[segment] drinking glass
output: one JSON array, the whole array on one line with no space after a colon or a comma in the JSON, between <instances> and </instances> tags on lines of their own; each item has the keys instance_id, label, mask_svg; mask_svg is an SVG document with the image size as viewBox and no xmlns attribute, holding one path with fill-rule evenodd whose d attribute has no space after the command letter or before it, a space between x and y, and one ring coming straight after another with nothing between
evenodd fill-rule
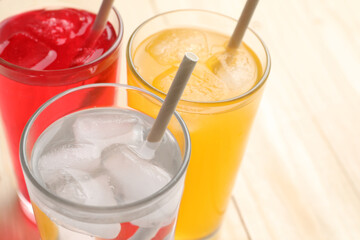
<instances>
[{"instance_id":1,"label":"drinking glass","mask_svg":"<svg viewBox=\"0 0 360 240\"><path fill-rule=\"evenodd\" d=\"M0 113L2 125L7 141L7 146L2 146L10 149L9 153L12 160L15 173L18 185L18 195L20 199L21 206L25 213L30 219L34 220L31 206L19 160L19 147L20 137L26 123L32 114L46 101L57 94L71 88L87 84L96 83L109 83L116 82L119 75L118 64L123 33L123 23L118 11L114 7L111 11L108 21L112 24L117 35L114 43L105 53L98 58L88 63L78 66L70 68L58 70L35 70L18 66L8 62L0 57ZM74 0L70 1L64 0L19 0L15 1L7 0L2 0L0 3L0 22L9 17L32 10L48 8L54 9L63 8L74 8L96 13L102 1L98 0L89 2L88 1Z\"/></svg>"},{"instance_id":2,"label":"drinking glass","mask_svg":"<svg viewBox=\"0 0 360 240\"><path fill-rule=\"evenodd\" d=\"M76 202L60 197L46 187L36 169L37 163L36 159L37 147L36 142L47 127L59 119L82 110L121 109L132 110L154 118L159 111L163 100L157 96L144 90L129 86L118 84L108 84L91 84L68 90L51 99L39 108L30 119L26 126L20 142L20 158L26 182L34 210L36 220L42 240L95 240L113 239L122 240L129 239L134 240L155 239L159 240L166 239L173 239L176 217L183 190L185 176L190 156L190 140L188 131L185 124L177 112L172 115L168 129L176 141L181 157L170 157L159 161L160 157L150 160L170 174L171 180L163 187L149 196L133 202L118 203L110 206L101 201L100 205L92 205ZM128 103L129 96L149 102L150 110L142 105ZM58 130L55 136L51 136L63 142L67 139L72 138L70 133L65 133ZM113 92L116 97L115 101L103 101L102 95L107 95L108 92ZM175 152L174 149L166 149L167 152ZM101 159L105 150L110 148L105 148L101 154ZM46 137L46 142L51 139ZM138 177L132 175L133 179Z\"/></svg>"},{"instance_id":3,"label":"drinking glass","mask_svg":"<svg viewBox=\"0 0 360 240\"><path fill-rule=\"evenodd\" d=\"M244 152L250 131L270 70L270 55L264 43L253 30L247 29L243 41L258 58L260 74L258 80L251 89L237 96L217 101L194 101L183 98L178 104L177 109L189 128L192 144L192 154L185 184L185 188L179 212L176 233L176 239L203 239L214 235L219 227L229 201L233 187ZM160 64L166 60L160 57L153 62L149 61L150 49L153 40L149 40L150 35L169 29L189 28L204 32L214 32L229 36L231 35L237 23L237 20L214 12L199 10L177 10L157 15L142 23L133 33L129 40L126 51L127 58L128 84L134 86L148 90L163 98L165 97L166 93L154 87L151 82L153 78L163 77L164 73L156 72ZM161 50L159 46L153 51L168 58L172 49L179 46L166 46ZM141 65L135 63L136 55L143 51L147 52L147 56L143 60ZM196 44L189 43L187 51L198 50ZM191 40L178 39L178 45ZM140 68L149 75L142 75L138 72ZM133 101L144 105L148 103L134 99ZM195 39L201 34L190 36L188 37ZM194 71L203 59L199 55L200 59ZM161 35L163 40L171 37ZM201 87L207 88L205 80ZM149 45L141 46L146 40Z\"/></svg>"}]
</instances>

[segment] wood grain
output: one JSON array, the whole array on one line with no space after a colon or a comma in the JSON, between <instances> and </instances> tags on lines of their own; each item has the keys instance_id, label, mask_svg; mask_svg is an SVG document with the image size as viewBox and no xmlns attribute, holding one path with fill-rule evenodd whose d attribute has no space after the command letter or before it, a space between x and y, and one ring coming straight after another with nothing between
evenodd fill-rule
<instances>
[{"instance_id":1,"label":"wood grain","mask_svg":"<svg viewBox=\"0 0 360 240\"><path fill-rule=\"evenodd\" d=\"M360 78L358 73L360 65L360 0L302 0L290 0L260 1L250 26L261 36L269 48L272 59L272 70L253 130L228 210L221 229L214 239L221 240L345 240L360 240ZM126 82L125 58L124 54L127 41L133 30L142 22L157 13L182 8L199 8L218 12L238 18L246 0L195 0L172 1L166 0L136 0L132 1L116 0L115 5L120 11L125 23L125 30L121 71L121 82ZM4 139L0 138L2 154L0 161L0 232L5 229L17 229L17 240L36 239L36 231L24 219L19 211L14 192L13 179L4 149Z\"/></svg>"},{"instance_id":2,"label":"wood grain","mask_svg":"<svg viewBox=\"0 0 360 240\"><path fill-rule=\"evenodd\" d=\"M26 218L21 209L16 193L15 180L9 156L9 152L7 147L6 140L3 133L2 122L0 118L0 121L0 191L0 240L38 240L40 237L36 225L31 222Z\"/></svg>"},{"instance_id":3,"label":"wood grain","mask_svg":"<svg viewBox=\"0 0 360 240\"><path fill-rule=\"evenodd\" d=\"M242 211L251 239L360 239L360 210L359 185L360 167L359 160L360 113L359 78L356 73L356 66L360 66L359 43L359 17L355 14L354 9L360 9L359 3L355 1L278 1L279 7L264 1L259 5L259 14L255 16L258 20L254 27L265 40L271 52L273 63L272 72L242 168L234 195Z\"/></svg>"}]
</instances>

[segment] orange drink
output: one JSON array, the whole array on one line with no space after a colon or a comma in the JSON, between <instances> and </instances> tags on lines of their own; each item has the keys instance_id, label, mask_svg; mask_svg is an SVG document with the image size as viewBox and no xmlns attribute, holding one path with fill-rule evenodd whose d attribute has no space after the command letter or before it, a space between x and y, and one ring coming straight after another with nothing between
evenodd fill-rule
<instances>
[{"instance_id":1,"label":"orange drink","mask_svg":"<svg viewBox=\"0 0 360 240\"><path fill-rule=\"evenodd\" d=\"M263 43L253 31L248 30L245 36L244 41L238 49L230 50L226 47L233 29L236 24L236 20L219 14L203 11L193 10L181 10L158 15L139 26L130 39L127 49L128 73L128 84L149 90L160 96L164 97L170 86L181 61L184 52L189 51L195 53L200 59L185 90L177 110L186 122L190 133L192 144L192 152L177 224L176 239L202 239L213 235L219 227L228 203L236 177L245 149L251 126L257 110L270 67L270 62L267 50ZM134 104L147 104L134 98L130 100Z\"/></svg>"}]
</instances>

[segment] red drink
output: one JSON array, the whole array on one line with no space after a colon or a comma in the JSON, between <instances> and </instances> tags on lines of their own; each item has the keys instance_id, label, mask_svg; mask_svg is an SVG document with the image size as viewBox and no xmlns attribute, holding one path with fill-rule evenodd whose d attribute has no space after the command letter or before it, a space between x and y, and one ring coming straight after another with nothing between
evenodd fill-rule
<instances>
[{"instance_id":1,"label":"red drink","mask_svg":"<svg viewBox=\"0 0 360 240\"><path fill-rule=\"evenodd\" d=\"M95 14L82 10L68 8L59 10L37 10L24 13L17 15L3 21L0 25L0 57L5 60L19 66L36 70L53 70L64 69L78 65L82 65L92 59L98 58L112 46L116 39L116 34L114 29L110 23L107 24L103 32L92 49L84 49L84 45L91 31L91 27L96 17ZM83 58L82 61L74 61L84 50L87 54L87 58Z\"/></svg>"},{"instance_id":2,"label":"red drink","mask_svg":"<svg viewBox=\"0 0 360 240\"><path fill-rule=\"evenodd\" d=\"M67 89L86 84L105 82L116 82L118 71L118 65L119 47L122 36L122 29L116 29L109 23L95 44L90 48L83 48L96 16L88 11L67 8L53 10L38 10L26 12L3 20L0 24L0 111L4 124L18 182L21 194L29 200L18 156L20 137L26 122L39 106L55 95ZM117 19L121 28L120 17L116 14ZM109 93L108 97L112 99L113 94Z\"/></svg>"}]
</instances>

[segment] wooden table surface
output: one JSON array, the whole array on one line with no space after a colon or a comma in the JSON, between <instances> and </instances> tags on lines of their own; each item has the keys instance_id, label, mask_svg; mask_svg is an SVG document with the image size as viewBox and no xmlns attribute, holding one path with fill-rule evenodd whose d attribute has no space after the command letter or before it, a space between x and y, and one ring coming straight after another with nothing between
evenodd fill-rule
<instances>
[{"instance_id":1,"label":"wooden table surface","mask_svg":"<svg viewBox=\"0 0 360 240\"><path fill-rule=\"evenodd\" d=\"M250 139L224 223L218 236L219 240L359 240L360 236L360 76L360 0L279 0L275 1L261 0L250 25L263 39L269 48L272 60L272 69ZM180 8L197 8L215 11L237 18L246 0L131 0L116 0L115 5L121 13L125 23L124 51L127 40L134 28L146 19L157 13ZM16 201L13 178L5 146L5 140L1 137L0 178L0 240L39 240L36 230L23 216ZM122 68L124 77L125 61L123 57Z\"/></svg>"}]
</instances>

